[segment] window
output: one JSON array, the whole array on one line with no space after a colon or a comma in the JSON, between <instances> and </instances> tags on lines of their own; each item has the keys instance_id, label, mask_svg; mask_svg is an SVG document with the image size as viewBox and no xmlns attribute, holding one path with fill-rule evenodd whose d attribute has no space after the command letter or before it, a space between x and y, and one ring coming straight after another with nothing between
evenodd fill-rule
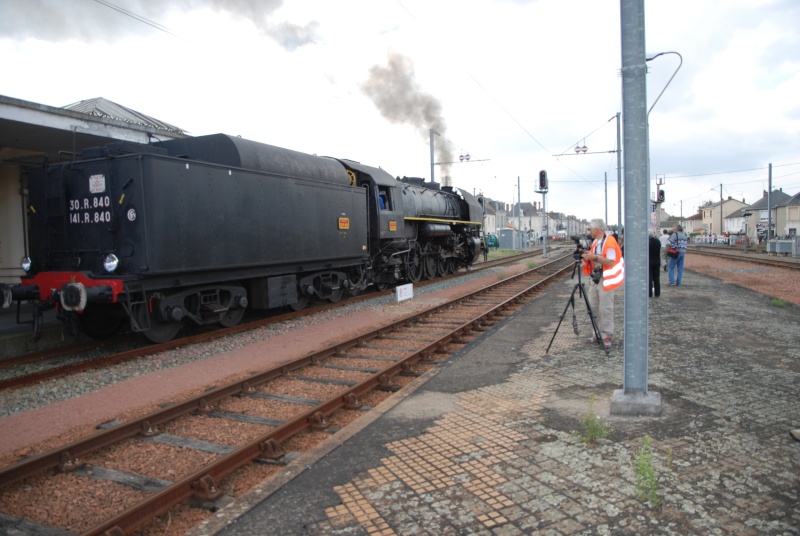
<instances>
[{"instance_id":1,"label":"window","mask_svg":"<svg viewBox=\"0 0 800 536\"><path fill-rule=\"evenodd\" d=\"M379 186L378 197L379 206L381 210L392 210L391 200L388 187Z\"/></svg>"}]
</instances>

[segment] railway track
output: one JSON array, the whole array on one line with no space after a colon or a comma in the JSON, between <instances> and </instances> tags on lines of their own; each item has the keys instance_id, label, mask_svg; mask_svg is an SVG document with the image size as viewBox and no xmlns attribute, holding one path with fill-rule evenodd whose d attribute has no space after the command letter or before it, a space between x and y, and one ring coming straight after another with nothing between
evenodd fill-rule
<instances>
[{"instance_id":1,"label":"railway track","mask_svg":"<svg viewBox=\"0 0 800 536\"><path fill-rule=\"evenodd\" d=\"M21 387L37 384L49 380L122 363L151 354L244 332L277 323L339 307L361 300L370 299L382 294L390 294L395 291L391 289L375 293L370 293L334 303L321 304L298 311L268 316L226 328L205 331L159 344L146 343L141 339L130 334L124 334L111 341L89 341L0 360L0 372L8 376L0 380L0 392ZM534 251L479 263L470 272L476 272L515 263L535 256L540 252ZM461 276L469 272L458 272L431 280L422 280L414 286L422 289L427 285ZM36 371L16 373L12 368L36 364ZM120 351L113 351L109 354L104 353L103 348L114 348L121 344L135 347ZM85 357L85 353L91 350L100 353L95 357ZM83 353L84 357L74 358Z\"/></svg>"},{"instance_id":2,"label":"railway track","mask_svg":"<svg viewBox=\"0 0 800 536\"><path fill-rule=\"evenodd\" d=\"M734 259L740 261L770 266L774 266L796 270L800 270L800 259L796 259L789 257L771 257L764 254L754 253L744 253L743 251L734 249L723 249L712 247L692 246L687 250L689 253L714 257Z\"/></svg>"},{"instance_id":3,"label":"railway track","mask_svg":"<svg viewBox=\"0 0 800 536\"><path fill-rule=\"evenodd\" d=\"M193 505L213 510L225 501L232 477L254 463L281 464L291 457L291 443L304 434L321 434L337 413L357 411L375 390L394 391L402 374L412 378L421 373L418 367L429 367L453 345L463 344L477 332L482 332L561 275L570 273L574 264L570 255L491 285L451 302L405 318L332 347L226 385L214 387L197 396L127 422L110 423L107 430L0 469L0 499L5 515L45 525L54 511L78 508L80 514L60 529L81 531L85 534L122 535L153 524L155 518L191 501ZM315 386L317 395L309 395L309 386Z\"/></svg>"}]
</instances>

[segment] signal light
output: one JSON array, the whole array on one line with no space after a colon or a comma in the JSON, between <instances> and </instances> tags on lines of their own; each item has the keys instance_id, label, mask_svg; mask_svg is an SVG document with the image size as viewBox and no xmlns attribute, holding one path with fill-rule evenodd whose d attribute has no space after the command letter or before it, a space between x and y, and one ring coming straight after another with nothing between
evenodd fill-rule
<instances>
[{"instance_id":1,"label":"signal light","mask_svg":"<svg viewBox=\"0 0 800 536\"><path fill-rule=\"evenodd\" d=\"M548 185L547 174L546 170L541 170L539 174L539 189L542 190L546 190L548 189Z\"/></svg>"},{"instance_id":2,"label":"signal light","mask_svg":"<svg viewBox=\"0 0 800 536\"><path fill-rule=\"evenodd\" d=\"M659 189L661 190L658 190L657 198L657 202L659 203L663 203L665 200L665 193L663 189Z\"/></svg>"}]
</instances>

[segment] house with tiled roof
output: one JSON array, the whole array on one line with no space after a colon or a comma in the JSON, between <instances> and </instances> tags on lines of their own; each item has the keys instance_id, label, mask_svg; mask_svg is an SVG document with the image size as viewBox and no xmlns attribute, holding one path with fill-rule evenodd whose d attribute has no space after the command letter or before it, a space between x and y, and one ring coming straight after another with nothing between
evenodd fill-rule
<instances>
[{"instance_id":1,"label":"house with tiled roof","mask_svg":"<svg viewBox=\"0 0 800 536\"><path fill-rule=\"evenodd\" d=\"M672 227L675 223L679 223L682 227L685 234L690 235L704 232L702 212L698 212L690 217L678 220L670 219L662 223L662 228L672 232Z\"/></svg>"},{"instance_id":2,"label":"house with tiled roof","mask_svg":"<svg viewBox=\"0 0 800 536\"><path fill-rule=\"evenodd\" d=\"M786 236L796 236L800 234L800 192L789 199L785 204L776 206L775 214L776 218L776 232L781 235Z\"/></svg>"},{"instance_id":3,"label":"house with tiled roof","mask_svg":"<svg viewBox=\"0 0 800 536\"><path fill-rule=\"evenodd\" d=\"M725 232L731 235L740 235L744 236L749 234L749 229L752 225L752 208L748 206L738 209L726 217L724 222L725 228Z\"/></svg>"},{"instance_id":4,"label":"house with tiled roof","mask_svg":"<svg viewBox=\"0 0 800 536\"><path fill-rule=\"evenodd\" d=\"M750 207L752 214L751 218L752 230L748 232L750 238L755 239L767 236L767 228L771 219L771 230L770 237L774 237L777 233L778 226L777 219L777 207L786 205L793 197L783 192L780 190L773 190L769 196L767 191L763 192L762 198L755 202Z\"/></svg>"},{"instance_id":5,"label":"house with tiled roof","mask_svg":"<svg viewBox=\"0 0 800 536\"><path fill-rule=\"evenodd\" d=\"M739 209L747 206L746 202L728 197L728 199L717 202L700 209L702 216L702 230L707 234L723 235L726 231L724 221L726 217Z\"/></svg>"}]
</instances>

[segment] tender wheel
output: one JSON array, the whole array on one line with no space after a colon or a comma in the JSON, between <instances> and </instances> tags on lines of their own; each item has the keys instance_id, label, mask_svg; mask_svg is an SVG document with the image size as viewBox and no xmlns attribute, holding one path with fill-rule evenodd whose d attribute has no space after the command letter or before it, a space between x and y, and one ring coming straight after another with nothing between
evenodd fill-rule
<instances>
[{"instance_id":1,"label":"tender wheel","mask_svg":"<svg viewBox=\"0 0 800 536\"><path fill-rule=\"evenodd\" d=\"M421 280L423 273L422 251L418 242L413 242L408 254L407 265L407 274L408 278L412 283L416 283Z\"/></svg>"},{"instance_id":2,"label":"tender wheel","mask_svg":"<svg viewBox=\"0 0 800 536\"><path fill-rule=\"evenodd\" d=\"M344 292L342 288L332 290L331 294L328 299L331 303L335 303L341 300Z\"/></svg>"},{"instance_id":3,"label":"tender wheel","mask_svg":"<svg viewBox=\"0 0 800 536\"><path fill-rule=\"evenodd\" d=\"M303 309L307 306L311 299L307 296L298 297L297 301L289 305L290 308L295 311L299 311Z\"/></svg>"},{"instance_id":4,"label":"tender wheel","mask_svg":"<svg viewBox=\"0 0 800 536\"><path fill-rule=\"evenodd\" d=\"M432 243L429 242L425 244L424 251L425 255L423 258L423 262L424 274L426 279L430 280L435 278L437 269L436 267L437 261L434 255L434 247Z\"/></svg>"},{"instance_id":5,"label":"tender wheel","mask_svg":"<svg viewBox=\"0 0 800 536\"><path fill-rule=\"evenodd\" d=\"M374 285L378 291L382 291L386 290L389 286L389 283L383 282L375 282Z\"/></svg>"},{"instance_id":6,"label":"tender wheel","mask_svg":"<svg viewBox=\"0 0 800 536\"><path fill-rule=\"evenodd\" d=\"M348 281L349 279L351 289L357 289L361 287L364 283L365 278L365 274L364 270L359 266L356 270L348 274Z\"/></svg>"},{"instance_id":7,"label":"tender wheel","mask_svg":"<svg viewBox=\"0 0 800 536\"><path fill-rule=\"evenodd\" d=\"M241 308L236 309L231 309L226 312L221 318L219 322L223 327L230 327L235 325L239 323L243 317L245 313L245 309Z\"/></svg>"},{"instance_id":8,"label":"tender wheel","mask_svg":"<svg viewBox=\"0 0 800 536\"><path fill-rule=\"evenodd\" d=\"M247 304L246 293L244 289L241 285L237 285L242 298L236 298L238 302L238 306L230 309L220 318L219 323L224 327L230 327L239 323L245 314L245 308Z\"/></svg>"},{"instance_id":9,"label":"tender wheel","mask_svg":"<svg viewBox=\"0 0 800 536\"><path fill-rule=\"evenodd\" d=\"M112 337L120 331L127 321L121 309L117 306L111 306L103 304L87 310L77 316L79 326L81 331L90 337L97 339L107 339Z\"/></svg>"},{"instance_id":10,"label":"tender wheel","mask_svg":"<svg viewBox=\"0 0 800 536\"><path fill-rule=\"evenodd\" d=\"M154 315L149 313L146 307L138 307L139 324L144 325L147 321L145 317L149 316L150 329L139 333L152 342L158 344L166 342L173 339L183 326L183 322L164 322L157 319Z\"/></svg>"}]
</instances>

